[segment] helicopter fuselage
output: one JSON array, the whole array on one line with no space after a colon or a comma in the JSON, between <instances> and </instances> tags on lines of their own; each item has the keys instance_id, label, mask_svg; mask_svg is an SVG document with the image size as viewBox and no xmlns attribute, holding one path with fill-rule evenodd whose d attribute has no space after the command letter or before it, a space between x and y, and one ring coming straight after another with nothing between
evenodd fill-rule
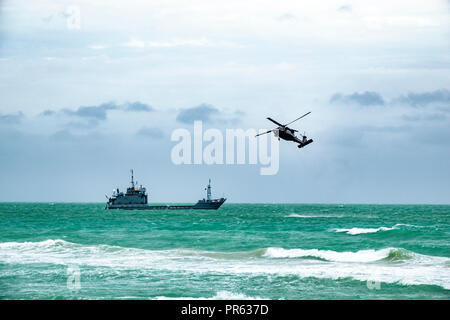
<instances>
[{"instance_id":1,"label":"helicopter fuselage","mask_svg":"<svg viewBox=\"0 0 450 320\"><path fill-rule=\"evenodd\" d=\"M276 131L274 131L275 136L287 141L293 141L298 143L302 142L295 136L295 131L289 128L278 127Z\"/></svg>"}]
</instances>

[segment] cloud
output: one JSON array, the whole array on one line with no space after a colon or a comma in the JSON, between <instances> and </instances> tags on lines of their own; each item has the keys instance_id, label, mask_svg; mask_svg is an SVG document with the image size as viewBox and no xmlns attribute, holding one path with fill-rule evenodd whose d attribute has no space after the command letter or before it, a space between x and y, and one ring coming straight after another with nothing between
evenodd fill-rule
<instances>
[{"instance_id":1,"label":"cloud","mask_svg":"<svg viewBox=\"0 0 450 320\"><path fill-rule=\"evenodd\" d=\"M72 118L78 118L82 119L89 120L88 127L98 124L98 121L106 120L107 116L107 112L111 110L121 110L125 112L149 112L154 111L154 108L144 103L138 101L121 104L117 104L113 102L109 102L103 103L99 105L89 106L81 106L74 110L66 108L59 111L52 110L48 109L40 113L40 116L48 116L63 115L68 116ZM71 123L77 126L86 127L86 124L77 122Z\"/></svg>"},{"instance_id":2,"label":"cloud","mask_svg":"<svg viewBox=\"0 0 450 320\"><path fill-rule=\"evenodd\" d=\"M100 105L96 106L82 106L78 108L78 109L74 111L69 109L63 109L62 112L70 116L74 116L82 118L101 120L105 120L107 116L107 110L114 110L119 109L119 106L114 103L110 102L108 103L104 103Z\"/></svg>"},{"instance_id":3,"label":"cloud","mask_svg":"<svg viewBox=\"0 0 450 320\"><path fill-rule=\"evenodd\" d=\"M56 114L56 111L48 109L40 113L41 116L51 116Z\"/></svg>"},{"instance_id":4,"label":"cloud","mask_svg":"<svg viewBox=\"0 0 450 320\"><path fill-rule=\"evenodd\" d=\"M107 112L111 110L117 110L125 108L113 102L107 102L99 105L87 106L81 106L74 110L67 108L57 111L48 109L43 111L38 115L45 117L62 116L70 119L71 120L65 124L69 127L77 128L86 129L94 127L98 125L100 121L105 121L107 118Z\"/></svg>"},{"instance_id":5,"label":"cloud","mask_svg":"<svg viewBox=\"0 0 450 320\"><path fill-rule=\"evenodd\" d=\"M175 120L182 123L191 124L197 120L203 121L204 123L208 123L235 124L239 122L241 117L246 114L239 110L237 110L231 113L224 112L209 104L204 103L195 107L183 109L180 111Z\"/></svg>"},{"instance_id":6,"label":"cloud","mask_svg":"<svg viewBox=\"0 0 450 320\"><path fill-rule=\"evenodd\" d=\"M239 122L240 117L243 113L239 111L236 111L232 113L227 113L223 112L211 105L204 103L198 106L181 110L176 118L177 121L182 123L191 124L197 120L203 121L205 123L235 123Z\"/></svg>"},{"instance_id":7,"label":"cloud","mask_svg":"<svg viewBox=\"0 0 450 320\"><path fill-rule=\"evenodd\" d=\"M137 102L128 103L124 105L124 110L128 111L139 112L149 112L154 111L154 108L146 104L136 101Z\"/></svg>"},{"instance_id":8,"label":"cloud","mask_svg":"<svg viewBox=\"0 0 450 320\"><path fill-rule=\"evenodd\" d=\"M219 114L219 110L211 105L207 104L202 104L196 107L181 110L179 114L177 115L176 120L183 123L191 123L196 120L200 120L206 123L213 122L213 118Z\"/></svg>"},{"instance_id":9,"label":"cloud","mask_svg":"<svg viewBox=\"0 0 450 320\"><path fill-rule=\"evenodd\" d=\"M415 107L422 107L430 105L435 105L447 107L447 109L443 109L443 111L450 111L450 90L446 89L439 89L434 91L417 93L411 92L405 95L402 95L389 101L389 104L404 104ZM387 103L379 93L371 91L366 91L362 93L357 92L347 95L339 93L334 94L330 99L330 103L348 104L353 103L363 106L380 105L384 105Z\"/></svg>"},{"instance_id":10,"label":"cloud","mask_svg":"<svg viewBox=\"0 0 450 320\"><path fill-rule=\"evenodd\" d=\"M156 139L160 139L164 137L164 134L161 129L150 127L143 127L136 133L139 135L145 136Z\"/></svg>"},{"instance_id":11,"label":"cloud","mask_svg":"<svg viewBox=\"0 0 450 320\"><path fill-rule=\"evenodd\" d=\"M16 124L20 123L23 118L24 118L24 114L20 111L14 114L0 114L0 124Z\"/></svg>"},{"instance_id":12,"label":"cloud","mask_svg":"<svg viewBox=\"0 0 450 320\"><path fill-rule=\"evenodd\" d=\"M433 91L429 92L417 93L409 93L396 99L397 102L408 104L415 107L418 106L426 106L432 104L442 104L450 106L450 91L446 89L440 89Z\"/></svg>"},{"instance_id":13,"label":"cloud","mask_svg":"<svg viewBox=\"0 0 450 320\"><path fill-rule=\"evenodd\" d=\"M334 94L330 99L330 103L351 104L357 104L363 106L382 105L386 104L383 98L378 92L364 91L366 92L360 93L356 92L352 94L348 95L344 95L339 93Z\"/></svg>"},{"instance_id":14,"label":"cloud","mask_svg":"<svg viewBox=\"0 0 450 320\"><path fill-rule=\"evenodd\" d=\"M74 110L66 108L61 110L56 111L49 109L45 110L39 114L39 116L46 117L64 117L67 119L67 117L71 120L65 124L66 126L74 128L86 129L94 127L98 125L100 121L106 120L108 110L115 110L120 107L113 103L105 103L98 106L81 106Z\"/></svg>"}]
</instances>

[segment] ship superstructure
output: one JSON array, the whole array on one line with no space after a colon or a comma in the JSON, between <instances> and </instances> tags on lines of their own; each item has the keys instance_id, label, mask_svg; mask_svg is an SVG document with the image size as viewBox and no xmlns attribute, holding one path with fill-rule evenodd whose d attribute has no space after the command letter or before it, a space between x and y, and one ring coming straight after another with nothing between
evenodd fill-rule
<instances>
[{"instance_id":1,"label":"ship superstructure","mask_svg":"<svg viewBox=\"0 0 450 320\"><path fill-rule=\"evenodd\" d=\"M214 199L212 199L211 194L211 179L209 179L209 182L205 190L207 190L207 198L205 199L200 200L194 205L195 209L217 209L225 202L226 198Z\"/></svg>"},{"instance_id":2,"label":"ship superstructure","mask_svg":"<svg viewBox=\"0 0 450 320\"><path fill-rule=\"evenodd\" d=\"M131 172L131 185L126 189L126 193L120 192L118 188L114 190L112 196L108 200L107 205L109 209L118 209L122 208L131 209L135 209L146 208L148 201L148 196L146 193L146 188L141 185L138 189L136 186L138 184L134 182L134 174L132 169Z\"/></svg>"}]
</instances>

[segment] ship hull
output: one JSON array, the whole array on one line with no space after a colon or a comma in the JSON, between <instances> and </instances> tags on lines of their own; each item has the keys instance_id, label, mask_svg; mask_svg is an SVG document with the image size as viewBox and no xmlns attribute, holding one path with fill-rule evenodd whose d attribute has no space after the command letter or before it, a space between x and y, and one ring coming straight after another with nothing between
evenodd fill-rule
<instances>
[{"instance_id":1,"label":"ship hull","mask_svg":"<svg viewBox=\"0 0 450 320\"><path fill-rule=\"evenodd\" d=\"M207 201L198 201L193 207L193 209L215 210L216 210L227 200L224 198L220 198L222 199L218 199Z\"/></svg>"},{"instance_id":2,"label":"ship hull","mask_svg":"<svg viewBox=\"0 0 450 320\"><path fill-rule=\"evenodd\" d=\"M111 209L134 210L215 210L219 209L222 204L227 200L222 198L217 200L209 201L200 201L193 205L159 205L137 204L107 204L105 209Z\"/></svg>"}]
</instances>

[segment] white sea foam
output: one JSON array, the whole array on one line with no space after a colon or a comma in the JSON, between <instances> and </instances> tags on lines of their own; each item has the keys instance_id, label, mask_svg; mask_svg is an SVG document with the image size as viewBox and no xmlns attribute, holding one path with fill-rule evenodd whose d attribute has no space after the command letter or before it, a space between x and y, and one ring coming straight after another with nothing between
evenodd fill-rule
<instances>
[{"instance_id":1,"label":"white sea foam","mask_svg":"<svg viewBox=\"0 0 450 320\"><path fill-rule=\"evenodd\" d=\"M333 231L338 232L344 232L350 235L355 235L371 233L375 233L383 231L388 231L392 230L401 229L405 227L410 228L424 228L423 226L419 226L408 224L398 223L391 227L366 228L355 227L351 228L346 228L336 229Z\"/></svg>"},{"instance_id":2,"label":"white sea foam","mask_svg":"<svg viewBox=\"0 0 450 320\"><path fill-rule=\"evenodd\" d=\"M47 240L39 242L12 242L0 243L0 263L23 264L44 263L66 265L79 265L82 275L85 267L107 267L117 272L127 268L146 274L161 271L199 273L212 273L234 275L259 275L263 274L282 275L296 275L300 277L310 277L334 279L351 278L362 281L368 280L409 285L427 284L440 286L450 290L450 258L438 257L419 254L399 248L387 248L376 250L367 250L340 252L330 250L306 249L263 248L246 252L231 253L202 251L189 249L153 250L104 245L83 245L60 240ZM89 268L90 272L96 272Z\"/></svg>"},{"instance_id":3,"label":"white sea foam","mask_svg":"<svg viewBox=\"0 0 450 320\"><path fill-rule=\"evenodd\" d=\"M241 293L237 293L226 291L219 291L212 299L217 300L215 299L222 300L261 300L264 299L258 296L252 297Z\"/></svg>"},{"instance_id":4,"label":"white sea foam","mask_svg":"<svg viewBox=\"0 0 450 320\"><path fill-rule=\"evenodd\" d=\"M426 228L425 226L421 226L408 224L399 223L395 225L395 227L406 226L404 227L417 228Z\"/></svg>"},{"instance_id":5,"label":"white sea foam","mask_svg":"<svg viewBox=\"0 0 450 320\"><path fill-rule=\"evenodd\" d=\"M152 298L155 300L262 300L263 298L256 296L254 297L245 295L245 294L240 293L236 293L228 291L218 291L214 296L210 297L196 297L198 298L190 297L175 297L159 296Z\"/></svg>"},{"instance_id":6,"label":"white sea foam","mask_svg":"<svg viewBox=\"0 0 450 320\"><path fill-rule=\"evenodd\" d=\"M378 250L363 250L355 252L339 252L328 250L309 249L311 250L298 249L269 248L268 248L264 256L274 258L288 258L311 257L319 258L325 260L329 261L342 262L372 262L384 259L388 257L390 252L394 248L389 248Z\"/></svg>"},{"instance_id":7,"label":"white sea foam","mask_svg":"<svg viewBox=\"0 0 450 320\"><path fill-rule=\"evenodd\" d=\"M345 217L342 215L334 215L326 214L320 215L322 214L314 215L302 215L294 213L292 213L284 217L291 218L340 218Z\"/></svg>"},{"instance_id":8,"label":"white sea foam","mask_svg":"<svg viewBox=\"0 0 450 320\"><path fill-rule=\"evenodd\" d=\"M351 235L365 234L368 233L375 233L381 231L387 231L396 229L395 225L394 227L389 227L369 228L360 228L356 227L347 229L348 228L337 229L334 231L339 232L344 232Z\"/></svg>"}]
</instances>

